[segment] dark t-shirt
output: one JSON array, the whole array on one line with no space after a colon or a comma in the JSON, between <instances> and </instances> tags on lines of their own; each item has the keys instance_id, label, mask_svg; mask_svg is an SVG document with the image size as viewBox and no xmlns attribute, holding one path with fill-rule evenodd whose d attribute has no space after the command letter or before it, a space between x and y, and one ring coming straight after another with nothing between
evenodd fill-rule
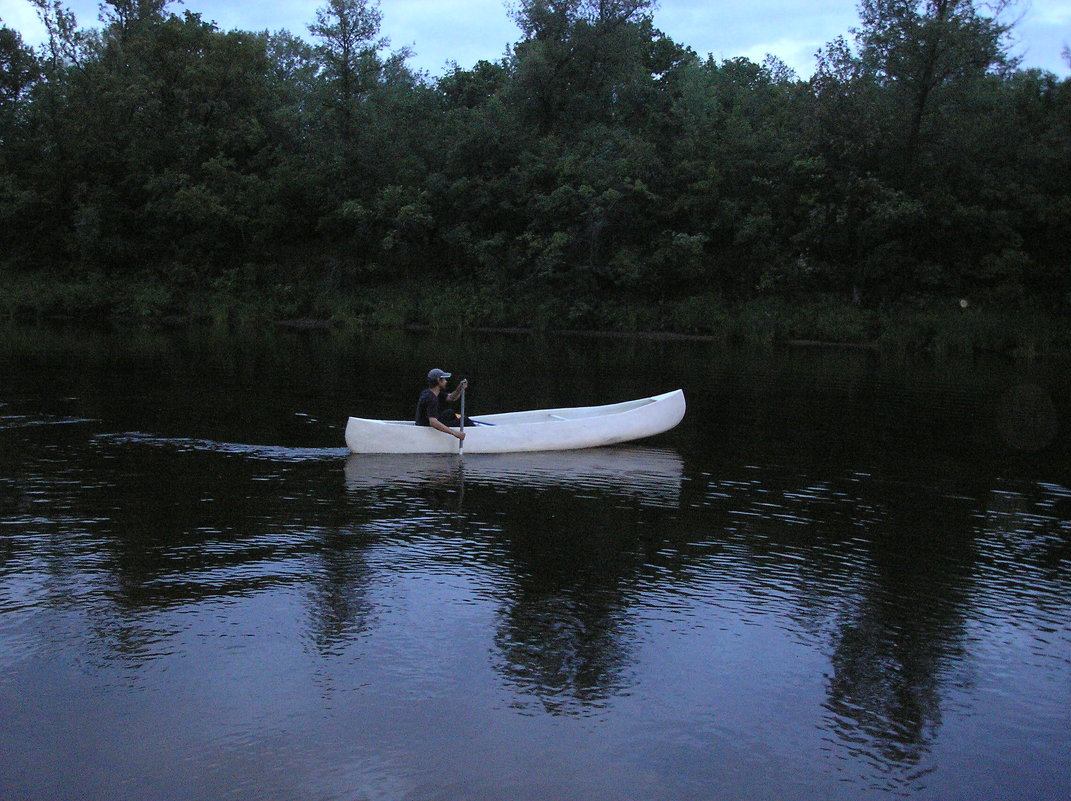
<instances>
[{"instance_id":1,"label":"dark t-shirt","mask_svg":"<svg viewBox=\"0 0 1071 801\"><path fill-rule=\"evenodd\" d=\"M439 419L439 398L430 388L422 391L417 405L415 419L416 425L425 426L430 426L429 418L434 419Z\"/></svg>"}]
</instances>

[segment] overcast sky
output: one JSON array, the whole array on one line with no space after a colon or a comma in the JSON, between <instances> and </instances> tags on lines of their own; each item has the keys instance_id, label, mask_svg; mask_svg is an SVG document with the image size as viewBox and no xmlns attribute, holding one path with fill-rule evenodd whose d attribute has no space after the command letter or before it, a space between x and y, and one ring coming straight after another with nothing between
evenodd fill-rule
<instances>
[{"instance_id":1,"label":"overcast sky","mask_svg":"<svg viewBox=\"0 0 1071 801\"><path fill-rule=\"evenodd\" d=\"M690 46L701 55L713 54L716 59L744 56L759 62L769 53L780 57L803 77L812 75L816 50L839 35L845 35L858 23L857 0L661 0L655 14L655 25L679 43ZM469 68L481 59L497 60L520 33L510 18L504 0L381 0L382 34L390 38L392 49L409 45L416 53L409 65L440 76L449 60ZM1023 66L1044 68L1066 77L1071 71L1060 52L1071 40L1071 0L1019 0L1015 53L1023 57ZM187 0L183 5L173 4L171 9L198 12L224 29L265 30L285 29L309 39L307 26L324 0ZM43 31L28 0L0 0L0 17L7 26L19 29L27 42L35 44L43 39ZM67 0L66 6L75 12L82 27L97 27L99 0Z\"/></svg>"}]
</instances>

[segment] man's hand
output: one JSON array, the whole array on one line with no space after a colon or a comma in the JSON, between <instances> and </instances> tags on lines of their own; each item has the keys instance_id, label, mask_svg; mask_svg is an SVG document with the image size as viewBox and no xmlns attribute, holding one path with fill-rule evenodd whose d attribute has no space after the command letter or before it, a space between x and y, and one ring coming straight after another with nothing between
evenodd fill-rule
<instances>
[{"instance_id":1,"label":"man's hand","mask_svg":"<svg viewBox=\"0 0 1071 801\"><path fill-rule=\"evenodd\" d=\"M466 436L465 432L458 431L460 432L454 432L456 437L460 440L458 441L462 441L464 440Z\"/></svg>"}]
</instances>

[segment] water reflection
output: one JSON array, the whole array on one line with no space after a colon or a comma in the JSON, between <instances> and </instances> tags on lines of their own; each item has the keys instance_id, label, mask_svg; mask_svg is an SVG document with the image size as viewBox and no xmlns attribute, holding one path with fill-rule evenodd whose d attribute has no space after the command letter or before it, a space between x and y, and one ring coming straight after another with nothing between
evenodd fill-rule
<instances>
[{"instance_id":1,"label":"water reflection","mask_svg":"<svg viewBox=\"0 0 1071 801\"><path fill-rule=\"evenodd\" d=\"M499 653L494 666L518 693L517 708L528 709L527 698L541 711L557 714L586 716L602 712L613 698L626 691L635 680L636 656L634 649L640 637L635 620L636 588L644 574L647 552L643 527L654 515L665 514L658 506L624 505L610 493L577 497L573 491L559 489L541 493L537 505L529 503L527 514L503 516L498 537L505 558L511 566L511 579L498 614L494 641Z\"/></svg>"},{"instance_id":2,"label":"water reflection","mask_svg":"<svg viewBox=\"0 0 1071 801\"><path fill-rule=\"evenodd\" d=\"M793 471L754 469L739 475L706 476L706 489L693 506L722 524L724 535L718 565L741 572L736 580L750 587L751 604L791 619L791 629L828 654L824 724L834 753L848 763L873 765L875 786L891 790L914 785L925 770L942 723L942 709L948 694L965 687L966 622L975 590L972 557L976 487L962 487L950 495L945 481L929 489L866 474L812 480Z\"/></svg>"},{"instance_id":3,"label":"water reflection","mask_svg":"<svg viewBox=\"0 0 1071 801\"><path fill-rule=\"evenodd\" d=\"M527 696L535 701L539 710L558 715L591 715L604 710L609 700L630 686L634 659L629 644L636 637L628 623L622 596L605 589L593 592L591 588L551 582L544 577L522 581L510 606L500 614L499 627L494 640L499 652L495 665L502 675L520 695L515 702L517 710L531 710L523 700Z\"/></svg>"},{"instance_id":4,"label":"water reflection","mask_svg":"<svg viewBox=\"0 0 1071 801\"><path fill-rule=\"evenodd\" d=\"M42 472L24 472L3 495L6 507L49 512L32 518L64 536L46 546L57 608L74 603L87 610L99 659L121 661L133 669L166 656L182 622L159 613L295 586L307 597L309 641L322 657L340 656L373 629L382 609L374 591L383 576L373 565L384 543L405 543L393 570L440 570L444 559L496 576L493 667L516 694L516 710L571 716L599 715L636 683L637 611L688 598L701 609L733 609L740 621L721 621L733 630L772 613L829 651L827 726L845 760L871 762L889 785L915 782L940 731L943 695L958 682L978 557L970 545L980 519L1002 548L987 547L980 556L1025 548L1000 557L1006 570L1035 558L1058 571L1067 549L1067 524L1057 516L1068 496L1052 486L1029 500L1020 493L940 490L921 505L918 487L885 484L867 474L818 479L771 467L686 476L684 461L674 450L638 447L527 455L341 457L338 449L289 449L123 434L89 439L94 463L67 465L65 479ZM324 491L341 466L345 485L335 492ZM85 517L64 522L63 509L80 509ZM978 512L977 495L988 498L988 510ZM1054 622L1067 605L1054 599ZM72 583L84 587L76 599L68 591Z\"/></svg>"},{"instance_id":5,"label":"water reflection","mask_svg":"<svg viewBox=\"0 0 1071 801\"><path fill-rule=\"evenodd\" d=\"M314 558L316 564L308 578L307 598L310 617L310 635L319 653L326 655L341 654L353 640L368 630L375 611L374 601L370 597L370 588L376 577L367 560L366 548L347 531L326 532L322 537Z\"/></svg>"},{"instance_id":6,"label":"water reflection","mask_svg":"<svg viewBox=\"0 0 1071 801\"><path fill-rule=\"evenodd\" d=\"M626 686L631 663L627 591L640 572L644 553L634 548L636 528L646 510L675 510L680 504L684 462L673 450L645 447L619 447L543 453L452 456L350 455L345 468L347 490L358 495L373 491L417 497L434 508L466 512L465 523L477 525L485 542L467 544L472 558L491 548L490 558L510 565L510 578L500 590L501 604L494 641L499 652L496 667L515 690L534 700L540 710L557 714L590 714Z\"/></svg>"},{"instance_id":7,"label":"water reflection","mask_svg":"<svg viewBox=\"0 0 1071 801\"><path fill-rule=\"evenodd\" d=\"M620 447L564 451L506 454L479 454L460 457L449 455L364 455L350 454L346 459L345 476L347 487L352 490L387 487L438 486L451 482L461 494L466 483L491 487L503 492L524 488L586 490L619 497L647 506L674 508L678 505L683 474L683 461L676 452L666 449L638 447Z\"/></svg>"},{"instance_id":8,"label":"water reflection","mask_svg":"<svg viewBox=\"0 0 1071 801\"><path fill-rule=\"evenodd\" d=\"M100 340L85 345L86 372L23 341L31 366L0 356L11 377L0 389L0 712L0 741L0 785L17 778L21 797L91 797L75 769L57 794L17 767L31 757L47 777L111 732L116 772L145 778L146 766L183 752L200 772L243 777L240 795L266 796L290 765L339 779L331 798L354 797L346 780L369 767L425 787L526 786L529 754L558 782L546 797L870 797L967 794L959 780L995 763L1007 777L1001 787L1043 786L1045 797L1065 797L1065 775L1028 786L1024 763L1066 763L1071 579L1071 493L1063 460L1019 449L998 464L989 444L962 445L964 424L931 447L912 434L920 417L939 438L942 425L912 405L933 383L889 394L871 376L881 365L823 361L794 396L795 365L759 363L745 382L720 355L721 374L695 390L696 415L656 447L625 447L568 453L450 457L346 457L334 413L383 403L383 417L403 415L411 399L357 399L358 385L395 380L408 363L430 361L430 344L298 340L283 348L271 337L215 350L210 340L142 337L129 352ZM598 401L608 374L698 375L711 353L541 343L532 357L555 375L545 405ZM459 346L457 361L479 355L505 378L516 361L516 345ZM151 759L138 762L139 728L123 728L128 717L166 721ZM939 408L944 420L969 392L957 385ZM157 368L186 363L159 387ZM292 795L322 797L296 778ZM910 443L910 454L881 446L885 440ZM174 798L205 797L180 783ZM185 390L207 384L206 397Z\"/></svg>"}]
</instances>

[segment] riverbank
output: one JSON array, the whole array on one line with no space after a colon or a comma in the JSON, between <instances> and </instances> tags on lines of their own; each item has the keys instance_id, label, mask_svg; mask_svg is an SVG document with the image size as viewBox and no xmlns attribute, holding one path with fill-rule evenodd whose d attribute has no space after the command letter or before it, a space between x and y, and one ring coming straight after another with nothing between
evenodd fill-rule
<instances>
[{"instance_id":1,"label":"riverbank","mask_svg":"<svg viewBox=\"0 0 1071 801\"><path fill-rule=\"evenodd\" d=\"M391 284L347 290L302 287L295 284L258 285L234 275L206 286L168 284L148 276L118 279L97 274L75 278L40 274L0 275L0 319L70 319L86 321L137 321L151 324L201 322L229 325L276 324L302 327L379 328L567 333L576 335L643 336L701 339L747 344L787 343L802 346L839 346L941 353L999 352L1027 358L1071 352L1071 320L1033 307L1029 303L967 298L917 298L871 308L834 294L771 295L742 302L728 302L713 294L657 299L620 295L600 298L535 296L510 297L497 287Z\"/></svg>"}]
</instances>

